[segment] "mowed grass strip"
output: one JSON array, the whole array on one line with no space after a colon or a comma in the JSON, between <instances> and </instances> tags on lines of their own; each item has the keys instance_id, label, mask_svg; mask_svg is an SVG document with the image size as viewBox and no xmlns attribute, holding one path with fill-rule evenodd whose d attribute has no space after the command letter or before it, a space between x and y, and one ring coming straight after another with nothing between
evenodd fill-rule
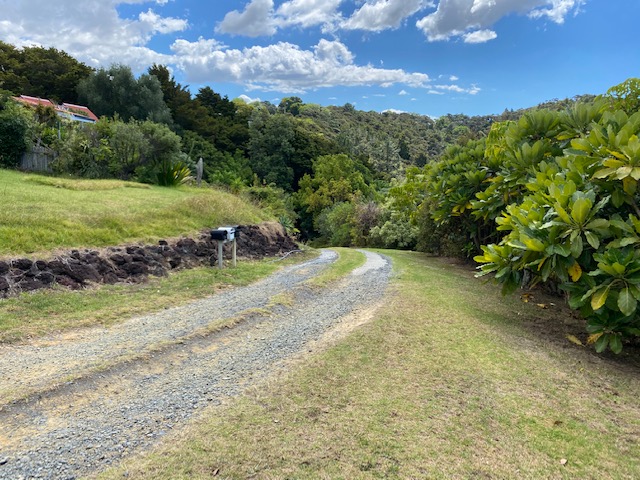
<instances>
[{"instance_id":1,"label":"mowed grass strip","mask_svg":"<svg viewBox=\"0 0 640 480\"><path fill-rule=\"evenodd\" d=\"M353 249L340 247L332 247L331 250L335 251L338 255L337 260L332 263L321 273L307 282L310 285L317 287L325 287L335 282L344 277L357 268L365 264L366 258L363 253Z\"/></svg>"},{"instance_id":2,"label":"mowed grass strip","mask_svg":"<svg viewBox=\"0 0 640 480\"><path fill-rule=\"evenodd\" d=\"M237 401L206 411L202 419L184 431L170 435L166 442L150 454L126 460L120 468L100 475L104 479L126 478L161 479L259 478L263 479L476 478L499 479L523 478L640 479L640 383L637 369L607 358L599 358L573 344L551 343L521 326L520 319L543 315L549 311L499 295L497 288L473 278L473 273L440 260L409 252L385 252L394 258L396 274L392 291L376 318L324 353L310 357L288 375L253 390Z\"/></svg>"},{"instance_id":3,"label":"mowed grass strip","mask_svg":"<svg viewBox=\"0 0 640 480\"><path fill-rule=\"evenodd\" d=\"M270 259L261 261L247 261L239 260L236 268L219 269L207 267L172 272L168 277L150 277L148 282L139 284L103 285L91 289L72 291L62 288L40 291L0 301L0 342L14 342L76 328L100 325L107 326L121 322L133 316L158 311L212 295L228 287L247 285L267 276L283 266L311 258L317 254L311 250L277 263Z\"/></svg>"},{"instance_id":4,"label":"mowed grass strip","mask_svg":"<svg viewBox=\"0 0 640 480\"><path fill-rule=\"evenodd\" d=\"M188 187L170 188L107 180L78 180L54 178L0 169L0 197L3 207L0 211L0 258L27 254L48 255L54 250L71 248L111 246L136 241L155 242L160 238L191 234L205 228L212 228L229 223L238 224L256 223L273 219L258 208L229 193L211 188L196 188Z\"/></svg>"}]
</instances>

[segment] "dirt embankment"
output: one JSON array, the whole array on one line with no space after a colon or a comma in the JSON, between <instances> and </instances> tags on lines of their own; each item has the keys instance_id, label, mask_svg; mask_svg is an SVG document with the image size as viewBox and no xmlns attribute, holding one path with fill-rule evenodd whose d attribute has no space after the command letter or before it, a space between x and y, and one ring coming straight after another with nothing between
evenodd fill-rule
<instances>
[{"instance_id":1,"label":"dirt embankment","mask_svg":"<svg viewBox=\"0 0 640 480\"><path fill-rule=\"evenodd\" d=\"M172 270L207 265L214 265L217 261L217 242L211 239L209 230L201 232L197 238L183 238L169 241L161 239L157 245L131 245L98 249L73 250L57 256L51 260L36 260L22 258L0 261L0 298L17 295L21 293L59 285L74 289L84 288L92 284L113 284L121 282L142 282L150 275L163 276ZM296 244L279 223L271 222L258 225L243 225L236 228L237 252L238 257L255 259L283 254L297 248ZM231 244L225 244L225 257L230 256Z\"/></svg>"}]
</instances>

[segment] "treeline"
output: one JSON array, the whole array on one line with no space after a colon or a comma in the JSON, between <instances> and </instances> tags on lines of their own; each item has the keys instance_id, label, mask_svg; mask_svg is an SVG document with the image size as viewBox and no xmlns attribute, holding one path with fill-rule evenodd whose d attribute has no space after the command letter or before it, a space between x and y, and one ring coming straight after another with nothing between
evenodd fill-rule
<instances>
[{"instance_id":1,"label":"treeline","mask_svg":"<svg viewBox=\"0 0 640 480\"><path fill-rule=\"evenodd\" d=\"M175 80L166 66L153 64L145 74L135 77L129 67L120 65L94 70L59 50L30 47L19 49L0 42L0 134L3 140L0 149L0 165L12 168L17 166L22 153L34 144L47 146L58 154L53 166L56 173L95 178L116 178L174 185L188 178L198 159L203 158L205 181L239 191L243 190L278 213L289 226L296 224L306 238L317 237L321 233L318 206L310 207L300 191L310 192L309 181L302 182L307 176L317 184L324 182L317 175L319 161L335 155L349 160L368 182L366 191L352 188L351 196L337 195L341 202L349 202L354 198L370 201L380 197L388 186L411 165L425 165L438 157L449 143L485 135L496 117L469 117L462 115L448 115L435 120L425 116L392 113L360 112L348 103L342 107L325 107L305 103L298 97L286 97L277 105L266 102L247 104L240 100L231 100L205 86L194 94ZM85 105L102 119L94 126L60 121L53 112L40 107L30 112L8 101L10 96L20 94ZM333 218L326 210L321 218ZM325 210L334 207L332 203L324 205Z\"/></svg>"}]
</instances>

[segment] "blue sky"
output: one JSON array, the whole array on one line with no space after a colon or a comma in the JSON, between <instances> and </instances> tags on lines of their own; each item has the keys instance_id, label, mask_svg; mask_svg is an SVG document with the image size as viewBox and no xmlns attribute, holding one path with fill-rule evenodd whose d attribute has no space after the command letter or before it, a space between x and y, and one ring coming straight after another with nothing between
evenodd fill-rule
<instances>
[{"instance_id":1,"label":"blue sky","mask_svg":"<svg viewBox=\"0 0 640 480\"><path fill-rule=\"evenodd\" d=\"M204 84L231 98L260 99L277 103L285 96L299 95L305 102L326 105L351 103L364 110L395 110L437 116L449 113L490 114L534 105L547 100L587 93L598 94L630 77L640 77L640 53L635 40L640 9L639 0L81 0L0 0L0 40L20 46L35 45L60 48L95 68L121 62L141 74L153 63L167 64L181 84L188 84L193 94Z\"/></svg>"}]
</instances>

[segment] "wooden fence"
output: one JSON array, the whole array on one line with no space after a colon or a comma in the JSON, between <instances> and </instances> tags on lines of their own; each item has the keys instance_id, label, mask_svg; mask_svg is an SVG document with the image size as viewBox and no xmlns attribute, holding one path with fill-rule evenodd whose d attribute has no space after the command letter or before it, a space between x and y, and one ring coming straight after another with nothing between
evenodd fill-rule
<instances>
[{"instance_id":1,"label":"wooden fence","mask_svg":"<svg viewBox=\"0 0 640 480\"><path fill-rule=\"evenodd\" d=\"M55 152L47 147L39 146L33 146L31 150L23 154L21 161L20 168L27 171L52 172L51 163L56 157Z\"/></svg>"}]
</instances>

